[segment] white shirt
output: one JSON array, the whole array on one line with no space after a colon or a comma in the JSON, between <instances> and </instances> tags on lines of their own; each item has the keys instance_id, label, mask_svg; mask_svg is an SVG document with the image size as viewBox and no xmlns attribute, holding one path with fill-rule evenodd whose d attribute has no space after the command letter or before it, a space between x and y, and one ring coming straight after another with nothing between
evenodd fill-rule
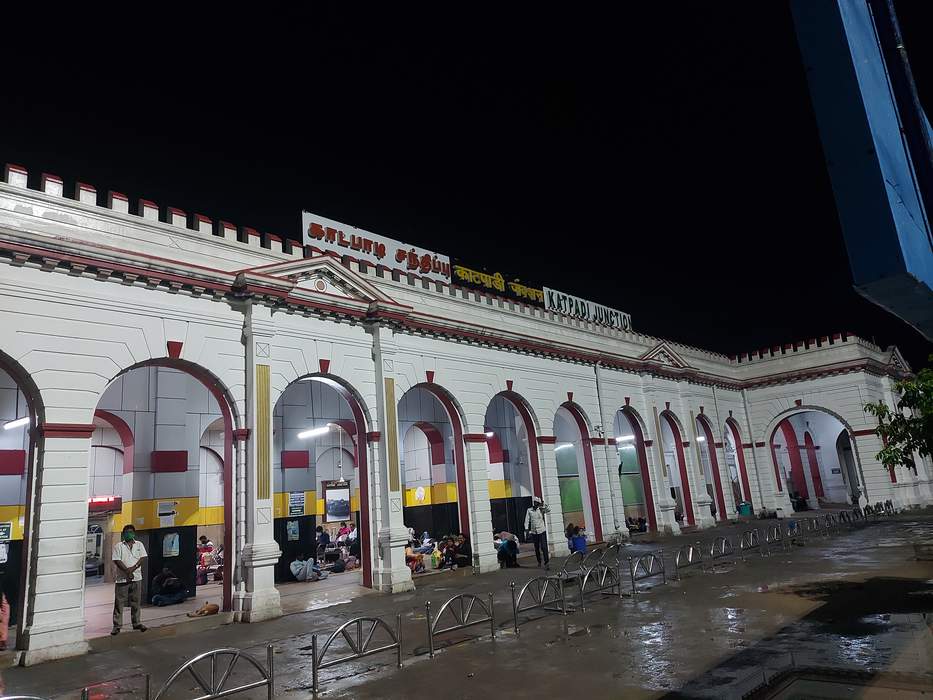
<instances>
[{"instance_id":1,"label":"white shirt","mask_svg":"<svg viewBox=\"0 0 933 700\"><path fill-rule=\"evenodd\" d=\"M132 546L128 546L124 541L120 541L115 544L112 550L112 562L121 561L127 569L133 567L140 559L148 557L146 551L140 540L134 540ZM115 583L127 583L128 579L122 570L115 566ZM141 567L132 572L132 581L142 581L142 567Z\"/></svg>"},{"instance_id":2,"label":"white shirt","mask_svg":"<svg viewBox=\"0 0 933 700\"><path fill-rule=\"evenodd\" d=\"M540 534L546 532L546 525L543 510L539 507L538 509L530 508L526 511L525 524L525 529L533 534Z\"/></svg>"},{"instance_id":3,"label":"white shirt","mask_svg":"<svg viewBox=\"0 0 933 700\"><path fill-rule=\"evenodd\" d=\"M358 537L358 529L354 528L348 533L347 538L348 540L352 541L357 539Z\"/></svg>"}]
</instances>

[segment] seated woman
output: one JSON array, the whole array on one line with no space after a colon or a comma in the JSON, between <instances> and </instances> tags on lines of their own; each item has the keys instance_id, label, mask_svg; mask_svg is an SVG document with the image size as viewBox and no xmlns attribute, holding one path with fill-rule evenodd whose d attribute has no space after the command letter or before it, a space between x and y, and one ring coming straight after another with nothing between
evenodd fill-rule
<instances>
[{"instance_id":1,"label":"seated woman","mask_svg":"<svg viewBox=\"0 0 933 700\"><path fill-rule=\"evenodd\" d=\"M168 567L164 567L161 572L154 577L152 583L152 605L161 606L171 605L183 602L187 597L187 592L183 584Z\"/></svg>"},{"instance_id":2,"label":"seated woman","mask_svg":"<svg viewBox=\"0 0 933 700\"><path fill-rule=\"evenodd\" d=\"M497 557L500 564L500 568L511 568L520 567L517 562L518 548L516 535L503 531L498 534L499 543L497 551Z\"/></svg>"},{"instance_id":3,"label":"seated woman","mask_svg":"<svg viewBox=\"0 0 933 700\"><path fill-rule=\"evenodd\" d=\"M418 553L413 550L410 545L405 548L406 565L410 568L412 574L422 573L425 569L423 561L424 554Z\"/></svg>"},{"instance_id":4,"label":"seated woman","mask_svg":"<svg viewBox=\"0 0 933 700\"><path fill-rule=\"evenodd\" d=\"M455 560L457 566L472 566L472 551L468 541L465 536L461 534L458 537L456 541L456 551Z\"/></svg>"},{"instance_id":5,"label":"seated woman","mask_svg":"<svg viewBox=\"0 0 933 700\"><path fill-rule=\"evenodd\" d=\"M573 535L570 542L570 547L571 553L579 551L583 554L587 554L587 541L585 536L579 527L575 527Z\"/></svg>"}]
</instances>

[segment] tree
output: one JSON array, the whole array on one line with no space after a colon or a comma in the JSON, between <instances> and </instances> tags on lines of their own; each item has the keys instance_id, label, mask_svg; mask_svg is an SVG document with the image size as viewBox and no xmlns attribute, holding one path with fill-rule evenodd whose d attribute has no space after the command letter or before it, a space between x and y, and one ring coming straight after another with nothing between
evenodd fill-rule
<instances>
[{"instance_id":1,"label":"tree","mask_svg":"<svg viewBox=\"0 0 933 700\"><path fill-rule=\"evenodd\" d=\"M884 447L875 457L891 470L898 466L914 467L914 452L923 457L933 454L933 367L923 368L914 378L897 381L894 390L899 397L894 410L882 402L864 405L864 411L878 418L879 424L875 431L882 440ZM928 358L933 365L933 354Z\"/></svg>"}]
</instances>

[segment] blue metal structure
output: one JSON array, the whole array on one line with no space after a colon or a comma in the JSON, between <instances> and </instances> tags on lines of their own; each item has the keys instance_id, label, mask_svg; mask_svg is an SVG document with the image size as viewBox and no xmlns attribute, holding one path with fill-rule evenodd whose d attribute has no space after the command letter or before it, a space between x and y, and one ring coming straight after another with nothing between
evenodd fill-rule
<instances>
[{"instance_id":1,"label":"blue metal structure","mask_svg":"<svg viewBox=\"0 0 933 700\"><path fill-rule=\"evenodd\" d=\"M933 131L918 101L891 0L792 0L792 10L856 288L864 296L918 328L928 338L933 340L933 235L929 221L933 208L933 158L930 147Z\"/></svg>"}]
</instances>

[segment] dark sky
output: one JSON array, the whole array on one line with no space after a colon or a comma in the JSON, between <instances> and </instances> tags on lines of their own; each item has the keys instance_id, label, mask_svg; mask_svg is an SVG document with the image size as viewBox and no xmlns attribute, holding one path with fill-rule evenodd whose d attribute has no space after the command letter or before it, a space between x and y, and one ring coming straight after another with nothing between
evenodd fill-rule
<instances>
[{"instance_id":1,"label":"dark sky","mask_svg":"<svg viewBox=\"0 0 933 700\"><path fill-rule=\"evenodd\" d=\"M128 194L265 231L298 237L299 211L303 208L368 230L577 294L631 313L636 330L730 353L847 330L901 348L916 369L933 349L914 330L858 296L854 290L789 9L783 1L761 3L625 3L615 15L575 6L573 13L485 6L490 12L441 13L436 6L406 5L406 12L319 8L297 12L162 15L119 13L120 26L101 24L104 8L23 24L3 44L5 76L0 113L0 161L24 164L36 178L45 171ZM931 18L920 0L896 3L921 96L933 114L933 43L922 38Z\"/></svg>"}]
</instances>

